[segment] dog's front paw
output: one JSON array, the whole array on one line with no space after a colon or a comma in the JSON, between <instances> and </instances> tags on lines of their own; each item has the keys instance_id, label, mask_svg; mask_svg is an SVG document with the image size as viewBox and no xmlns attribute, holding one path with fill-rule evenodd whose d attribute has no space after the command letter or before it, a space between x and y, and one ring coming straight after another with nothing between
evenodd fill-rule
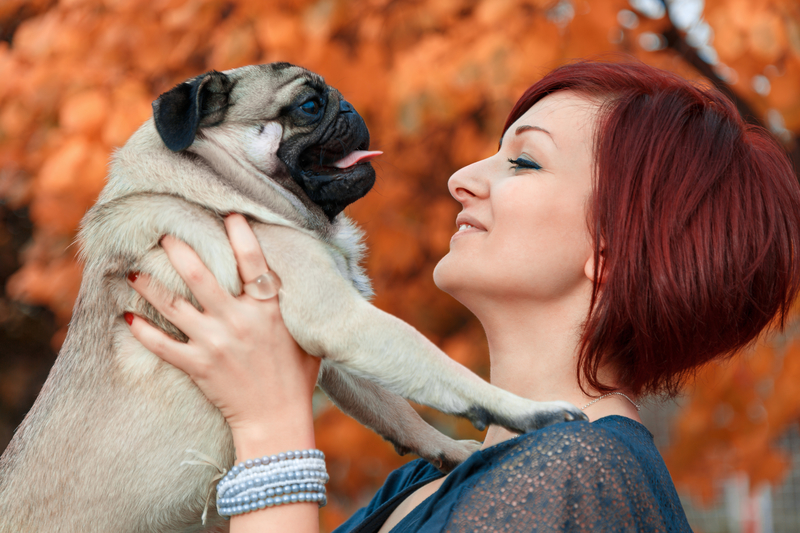
<instances>
[{"instance_id":1,"label":"dog's front paw","mask_svg":"<svg viewBox=\"0 0 800 533\"><path fill-rule=\"evenodd\" d=\"M442 472L447 474L464 461L481 447L482 443L471 440L451 440L446 447L439 450L436 453L420 455Z\"/></svg>"},{"instance_id":2,"label":"dog's front paw","mask_svg":"<svg viewBox=\"0 0 800 533\"><path fill-rule=\"evenodd\" d=\"M493 412L481 406L472 406L464 416L469 419L478 430L484 430L488 424L499 425L516 432L523 433L539 429L554 424L567 421L573 421L588 420L587 416L578 408L572 404L563 401L541 402L524 401L513 415L508 410L501 413Z\"/></svg>"},{"instance_id":3,"label":"dog's front paw","mask_svg":"<svg viewBox=\"0 0 800 533\"><path fill-rule=\"evenodd\" d=\"M588 421L588 417L577 407L569 402L561 401L554 401L550 402L538 402L538 406L535 411L522 418L520 426L516 430L522 433L540 429L557 423L579 421Z\"/></svg>"},{"instance_id":4,"label":"dog's front paw","mask_svg":"<svg viewBox=\"0 0 800 533\"><path fill-rule=\"evenodd\" d=\"M403 443L390 441L399 455L405 455L410 452L416 454L430 463L444 473L448 473L479 449L483 443L471 440L454 440L428 426L415 438Z\"/></svg>"}]
</instances>

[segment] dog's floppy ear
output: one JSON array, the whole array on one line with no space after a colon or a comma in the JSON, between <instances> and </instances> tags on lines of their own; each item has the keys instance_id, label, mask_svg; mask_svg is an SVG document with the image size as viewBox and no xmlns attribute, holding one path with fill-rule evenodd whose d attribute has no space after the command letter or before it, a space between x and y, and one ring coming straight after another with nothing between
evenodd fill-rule
<instances>
[{"instance_id":1,"label":"dog's floppy ear","mask_svg":"<svg viewBox=\"0 0 800 533\"><path fill-rule=\"evenodd\" d=\"M187 148L193 143L198 126L210 126L220 123L224 118L229 102L230 92L234 83L224 74L214 70L190 80L182 83L161 95L153 102L154 120L156 128L165 145L171 150L177 152Z\"/></svg>"}]
</instances>

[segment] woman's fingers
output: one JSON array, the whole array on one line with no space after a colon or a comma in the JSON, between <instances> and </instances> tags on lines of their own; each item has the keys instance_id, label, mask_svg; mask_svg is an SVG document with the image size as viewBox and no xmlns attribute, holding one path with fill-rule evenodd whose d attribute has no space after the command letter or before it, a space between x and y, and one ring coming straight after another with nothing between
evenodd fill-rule
<instances>
[{"instance_id":1,"label":"woman's fingers","mask_svg":"<svg viewBox=\"0 0 800 533\"><path fill-rule=\"evenodd\" d=\"M174 268L185 282L196 299L204 309L223 309L226 302L230 299L230 295L220 287L214 276L208 269L194 250L185 243L170 235L166 235L162 239L161 244Z\"/></svg>"},{"instance_id":2,"label":"woman's fingers","mask_svg":"<svg viewBox=\"0 0 800 533\"><path fill-rule=\"evenodd\" d=\"M233 214L225 217L225 225L238 266L240 277L244 283L248 283L269 270L260 245L250 226L244 217L239 214Z\"/></svg>"},{"instance_id":3,"label":"woman's fingers","mask_svg":"<svg viewBox=\"0 0 800 533\"><path fill-rule=\"evenodd\" d=\"M249 296L257 300L268 300L276 296L281 285L280 281L274 273L270 272L259 243L249 224L244 217L238 214L226 216L225 223L229 238L237 261L240 277L244 283L243 291Z\"/></svg>"},{"instance_id":4,"label":"woman's fingers","mask_svg":"<svg viewBox=\"0 0 800 533\"><path fill-rule=\"evenodd\" d=\"M165 318L191 338L202 328L203 315L190 303L181 297L170 294L156 286L148 275L142 274L133 274L128 276L129 285L154 307Z\"/></svg>"},{"instance_id":5,"label":"woman's fingers","mask_svg":"<svg viewBox=\"0 0 800 533\"><path fill-rule=\"evenodd\" d=\"M134 337L147 349L169 363L190 375L194 374L196 370L193 366L195 359L191 356L187 345L174 339L159 329L151 325L144 319L140 317L126 316L130 321L130 329Z\"/></svg>"}]
</instances>

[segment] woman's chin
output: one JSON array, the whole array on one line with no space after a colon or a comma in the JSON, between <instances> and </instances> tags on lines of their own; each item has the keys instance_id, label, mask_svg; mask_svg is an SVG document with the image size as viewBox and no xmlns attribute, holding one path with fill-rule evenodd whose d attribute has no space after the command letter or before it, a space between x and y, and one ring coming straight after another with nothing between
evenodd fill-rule
<instances>
[{"instance_id":1,"label":"woman's chin","mask_svg":"<svg viewBox=\"0 0 800 533\"><path fill-rule=\"evenodd\" d=\"M433 274L433 280L435 285L442 291L447 292L445 287L447 278L446 273L446 265L443 269L443 262L445 262L447 255L439 261L434 269Z\"/></svg>"},{"instance_id":2,"label":"woman's chin","mask_svg":"<svg viewBox=\"0 0 800 533\"><path fill-rule=\"evenodd\" d=\"M459 300L464 291L469 289L475 283L470 283L468 273L464 271L464 263L461 261L456 261L449 253L442 258L435 267L433 274L433 281L438 288Z\"/></svg>"},{"instance_id":3,"label":"woman's chin","mask_svg":"<svg viewBox=\"0 0 800 533\"><path fill-rule=\"evenodd\" d=\"M453 281L453 267L452 260L448 252L437 264L433 272L433 280L435 285L441 290L449 294L450 292L449 288Z\"/></svg>"}]
</instances>

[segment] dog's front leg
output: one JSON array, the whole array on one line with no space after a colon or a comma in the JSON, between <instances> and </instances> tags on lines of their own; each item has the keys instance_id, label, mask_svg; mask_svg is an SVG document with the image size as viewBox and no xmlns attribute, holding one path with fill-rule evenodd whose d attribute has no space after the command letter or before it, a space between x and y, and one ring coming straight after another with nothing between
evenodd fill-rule
<instances>
[{"instance_id":1,"label":"dog's front leg","mask_svg":"<svg viewBox=\"0 0 800 533\"><path fill-rule=\"evenodd\" d=\"M406 400L369 380L354 376L344 371L335 363L325 359L322 364L319 380L319 384L336 406L362 424L373 430L392 444L401 456L410 451L427 460L443 472L448 473L481 446L479 442L468 440L457 441L446 436L424 421Z\"/></svg>"},{"instance_id":2,"label":"dog's front leg","mask_svg":"<svg viewBox=\"0 0 800 533\"><path fill-rule=\"evenodd\" d=\"M270 266L281 278L280 306L285 323L297 342L309 353L330 359L346 369L349 373L375 382L401 396L447 413L467 417L479 430L489 424L497 424L518 432L524 432L567 420L586 419L578 408L566 402L537 402L524 399L489 384L447 356L414 328L368 303L339 272L330 251L320 241L290 228L255 224L255 229Z\"/></svg>"}]
</instances>

